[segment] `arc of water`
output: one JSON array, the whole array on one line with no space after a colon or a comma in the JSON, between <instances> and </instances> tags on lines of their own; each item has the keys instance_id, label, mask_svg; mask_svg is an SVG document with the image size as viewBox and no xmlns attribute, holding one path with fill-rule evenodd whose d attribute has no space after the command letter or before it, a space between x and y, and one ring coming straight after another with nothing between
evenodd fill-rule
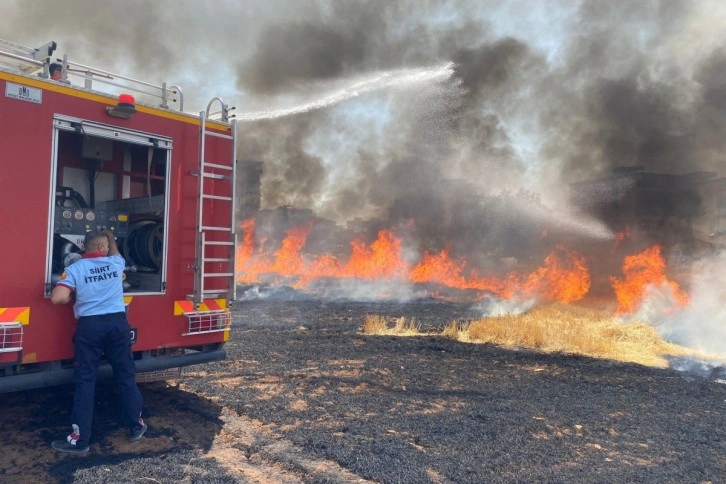
<instances>
[{"instance_id":1,"label":"arc of water","mask_svg":"<svg viewBox=\"0 0 726 484\"><path fill-rule=\"evenodd\" d=\"M248 121L270 119L302 113L330 106L366 93L391 87L446 80L453 74L453 63L447 63L442 65L430 67L390 70L355 78L347 85L329 92L318 99L287 108L237 113L237 120Z\"/></svg>"}]
</instances>

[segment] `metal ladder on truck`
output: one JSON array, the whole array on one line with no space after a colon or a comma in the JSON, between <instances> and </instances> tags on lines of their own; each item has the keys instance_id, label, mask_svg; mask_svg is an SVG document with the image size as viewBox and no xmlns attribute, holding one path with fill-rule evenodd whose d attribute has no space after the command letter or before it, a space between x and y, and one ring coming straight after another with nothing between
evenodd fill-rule
<instances>
[{"instance_id":1,"label":"metal ladder on truck","mask_svg":"<svg viewBox=\"0 0 726 484\"><path fill-rule=\"evenodd\" d=\"M236 295L235 272L235 251L237 240L237 234L235 228L235 198L236 182L235 168L237 135L236 130L236 120L231 120L231 134L225 134L206 129L211 107L216 99L222 104L222 121L228 122L228 108L219 98L213 98L206 111L200 112L200 137L198 181L198 203L196 249L196 266L194 286L194 293L191 297L196 311L205 299L225 297L229 301L234 300ZM230 140L230 155L227 161L207 160L207 141L210 136ZM229 218L223 223L213 219L215 205L229 210Z\"/></svg>"},{"instance_id":2,"label":"metal ladder on truck","mask_svg":"<svg viewBox=\"0 0 726 484\"><path fill-rule=\"evenodd\" d=\"M0 39L0 64L8 64L21 70L26 73L31 73L43 69L42 77L47 78L49 77L48 67L51 61L51 57L57 46L56 42L52 41L38 48L33 48L14 43L6 40Z\"/></svg>"}]
</instances>

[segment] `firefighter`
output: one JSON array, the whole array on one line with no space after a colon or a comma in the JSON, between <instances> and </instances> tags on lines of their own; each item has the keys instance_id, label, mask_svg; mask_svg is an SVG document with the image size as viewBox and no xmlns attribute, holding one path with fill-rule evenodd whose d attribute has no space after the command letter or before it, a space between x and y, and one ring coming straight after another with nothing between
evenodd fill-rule
<instances>
[{"instance_id":1,"label":"firefighter","mask_svg":"<svg viewBox=\"0 0 726 484\"><path fill-rule=\"evenodd\" d=\"M74 312L79 324L73 337L74 347L74 370L75 390L71 420L73 432L65 439L52 442L52 447L62 453L83 454L88 453L94 407L94 394L98 368L103 354L111 365L121 396L126 423L130 430L130 441L139 441L148 428L141 417L143 400L135 380L135 367L131 348L130 327L125 314L122 281L125 262L119 251L112 232L104 231L86 233L83 258L67 267L52 292L51 301L55 304L64 304L70 302L75 292Z\"/></svg>"},{"instance_id":2,"label":"firefighter","mask_svg":"<svg viewBox=\"0 0 726 484\"><path fill-rule=\"evenodd\" d=\"M49 69L50 79L58 81L62 81L62 65L57 63L51 63L49 67Z\"/></svg>"}]
</instances>

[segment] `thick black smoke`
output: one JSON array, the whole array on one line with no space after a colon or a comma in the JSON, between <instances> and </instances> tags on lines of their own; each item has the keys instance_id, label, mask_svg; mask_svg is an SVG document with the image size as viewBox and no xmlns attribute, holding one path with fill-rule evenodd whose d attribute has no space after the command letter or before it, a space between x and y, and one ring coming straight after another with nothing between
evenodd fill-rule
<instances>
[{"instance_id":1,"label":"thick black smoke","mask_svg":"<svg viewBox=\"0 0 726 484\"><path fill-rule=\"evenodd\" d=\"M379 131L368 125L355 126L359 133L349 138L334 116L316 120L308 137L287 141L295 159L308 152L311 138L320 149L320 138L356 144L356 149L337 161L346 169L327 170L323 189L328 203L315 206L317 213L340 221L355 216L401 217L405 214L416 220L417 236L438 246L453 239L455 244L467 249L492 237L522 234L522 226L511 221L526 219L527 214L493 214L491 199L506 190L542 193L546 200L567 201L569 183L608 175L616 167L639 165L651 172L681 174L699 170L721 171L719 153L725 148L722 134L724 49L716 42L699 59L688 58L688 43L698 38L696 23L703 19L707 5L681 1L615 2L583 1L573 11L555 52L543 48L536 39L561 35L541 24L538 31L496 35L497 13L476 23L466 13L488 11L467 2L454 3L452 9L467 19L442 26L414 14L411 20L400 14L408 8L436 15L435 4L399 2L367 6L363 15L353 3L335 2L335 15L302 22L277 23L262 33L255 53L240 65L242 88L261 93L298 89L304 82L351 76L364 72L396 66L431 65L444 61L454 62L452 77L428 93L381 93L371 96L371 103L385 98L391 120ZM277 200L279 183L272 194L270 181L286 170L287 159L266 151L265 200ZM264 129L274 133L291 120L264 122ZM322 153L336 148L323 146Z\"/></svg>"}]
</instances>

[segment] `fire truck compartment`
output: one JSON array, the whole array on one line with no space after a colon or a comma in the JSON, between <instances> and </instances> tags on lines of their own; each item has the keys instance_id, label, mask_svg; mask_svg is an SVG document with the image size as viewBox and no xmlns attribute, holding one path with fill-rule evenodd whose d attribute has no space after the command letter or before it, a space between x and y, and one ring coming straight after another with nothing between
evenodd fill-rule
<instances>
[{"instance_id":1,"label":"fire truck compartment","mask_svg":"<svg viewBox=\"0 0 726 484\"><path fill-rule=\"evenodd\" d=\"M49 254L47 287L52 287L59 279L66 266L76 261L83 249L83 238L88 231L106 229L114 232L121 252L127 262L124 284L124 293L163 293L166 287L167 213L171 143L169 139L152 134L135 132L78 119L55 117L54 141L55 145L52 229L52 249Z\"/></svg>"}]
</instances>

